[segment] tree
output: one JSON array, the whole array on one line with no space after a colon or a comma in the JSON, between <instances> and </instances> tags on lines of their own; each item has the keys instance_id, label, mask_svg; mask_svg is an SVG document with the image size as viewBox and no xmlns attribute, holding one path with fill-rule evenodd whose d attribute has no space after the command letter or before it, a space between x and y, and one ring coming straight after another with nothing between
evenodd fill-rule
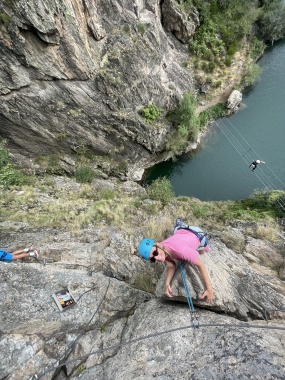
<instances>
[{"instance_id":1,"label":"tree","mask_svg":"<svg viewBox=\"0 0 285 380\"><path fill-rule=\"evenodd\" d=\"M197 119L196 112L197 102L196 98L194 94L190 92L186 92L179 106L175 111L173 115L173 121L177 126L180 132L185 135L187 131L189 136L190 140L194 140L196 136L197 132Z\"/></svg>"},{"instance_id":2,"label":"tree","mask_svg":"<svg viewBox=\"0 0 285 380\"><path fill-rule=\"evenodd\" d=\"M284 22L285 16L285 4L283 0L265 0L264 4L260 18L258 22L259 27L259 31L261 38L265 41L269 41L273 42L285 36L285 26Z\"/></svg>"}]
</instances>

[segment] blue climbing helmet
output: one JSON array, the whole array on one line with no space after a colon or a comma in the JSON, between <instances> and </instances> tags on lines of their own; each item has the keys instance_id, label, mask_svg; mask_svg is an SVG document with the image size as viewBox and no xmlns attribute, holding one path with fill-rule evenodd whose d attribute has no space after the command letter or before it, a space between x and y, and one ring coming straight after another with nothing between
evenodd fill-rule
<instances>
[{"instance_id":1,"label":"blue climbing helmet","mask_svg":"<svg viewBox=\"0 0 285 380\"><path fill-rule=\"evenodd\" d=\"M139 245L138 249L140 256L144 258L146 260L148 260L152 249L155 242L153 239L145 238L143 239L142 239Z\"/></svg>"}]
</instances>

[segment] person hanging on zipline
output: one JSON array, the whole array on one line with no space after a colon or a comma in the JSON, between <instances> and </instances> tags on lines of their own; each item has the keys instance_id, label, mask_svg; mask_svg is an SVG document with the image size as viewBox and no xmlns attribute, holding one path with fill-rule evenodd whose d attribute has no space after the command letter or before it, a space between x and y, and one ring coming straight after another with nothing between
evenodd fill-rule
<instances>
[{"instance_id":1,"label":"person hanging on zipline","mask_svg":"<svg viewBox=\"0 0 285 380\"><path fill-rule=\"evenodd\" d=\"M264 161L260 160L256 160L252 162L249 166L249 168L252 167L252 171L254 171L259 163L266 163Z\"/></svg>"},{"instance_id":2,"label":"person hanging on zipline","mask_svg":"<svg viewBox=\"0 0 285 380\"><path fill-rule=\"evenodd\" d=\"M213 301L213 292L210 278L206 269L199 257L199 255L209 251L208 238L204 232L198 227L186 225L179 217L174 228L173 235L160 243L156 242L152 239L146 238L142 239L139 245L138 250L141 257L153 263L158 262L166 263L167 267L167 271L165 287L165 294L169 297L173 297L173 293L171 287L171 282L176 270L176 265L174 260L182 261L186 261L197 266L204 281L206 289L200 298L201 299L206 298L207 303Z\"/></svg>"}]
</instances>

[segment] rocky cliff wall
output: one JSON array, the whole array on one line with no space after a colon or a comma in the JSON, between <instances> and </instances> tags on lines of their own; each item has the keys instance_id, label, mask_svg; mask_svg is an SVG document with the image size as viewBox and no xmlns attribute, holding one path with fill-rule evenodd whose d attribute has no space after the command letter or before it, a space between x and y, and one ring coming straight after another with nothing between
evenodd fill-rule
<instances>
[{"instance_id":1,"label":"rocky cliff wall","mask_svg":"<svg viewBox=\"0 0 285 380\"><path fill-rule=\"evenodd\" d=\"M181 64L188 58L187 44L199 21L196 13L186 17L175 1L169 0L157 5L157 18L151 10L152 2L139 0L139 21L136 17L131 1L52 0L48 2L41 0L20 0L16 2L5 0L0 7L1 18L0 39L0 126L0 136L6 138L15 159L23 163L42 155L57 154L66 171L73 172L79 146L93 154L129 163L129 177L139 177L142 168L149 165L152 153L163 151L166 136L172 126L167 124L152 126L146 123L138 113L141 108L150 104L154 104L166 111L172 109L185 91L194 89L192 72Z\"/></svg>"},{"instance_id":2,"label":"rocky cliff wall","mask_svg":"<svg viewBox=\"0 0 285 380\"><path fill-rule=\"evenodd\" d=\"M283 379L284 371L285 308L284 229L280 230L280 242L276 244L251 236L253 229L266 226L266 222L231 221L221 228L214 223L209 231L211 251L201 257L213 283L214 299L210 304L198 298L204 291L204 285L195 267L189 265L185 268L188 284L200 325L199 329L193 329L184 287L178 270L172 284L174 298L170 300L163 297L164 265L147 265L136 252L146 224L154 231L155 227L170 236L175 215L180 207L190 207L185 200L174 200L163 209L147 198L138 208L130 204L126 207L126 199L137 194L136 203L144 198L144 190L132 182L94 181L90 189L71 180L59 177L51 179L43 192L43 186L10 190L1 189L1 210L6 211L18 200L18 209L27 216L20 222L20 213L0 219L0 246L10 251L32 244L39 249L40 259L28 258L8 263L0 262L1 311L0 316L0 378L7 380L61 380L66 378L61 368L62 363L69 379L103 380L120 379L195 379L272 380ZM95 210L94 195L101 189L116 189L117 196L111 206L120 205L114 212L124 207L126 222L117 218L112 224L107 213L81 227L68 223L72 217L78 224L87 210ZM54 291L69 288L77 304L64 312L60 312L51 296ZM48 213L48 204L59 210L55 215ZM60 212L65 217L63 226L59 228ZM37 225L37 217L46 215L41 224ZM221 242L225 237L235 250ZM69 210L62 207L68 203L68 199L72 199ZM151 215L150 210L156 209L156 215ZM22 204L19 198L27 201Z\"/></svg>"},{"instance_id":3,"label":"rocky cliff wall","mask_svg":"<svg viewBox=\"0 0 285 380\"><path fill-rule=\"evenodd\" d=\"M116 228L98 228L94 226L82 230L75 236L69 231L48 228L34 229L29 227L29 223L0 223L1 241L9 247L19 245L21 241L33 241L40 250L40 260L28 259L15 263L0 263L0 288L2 296L1 306L0 371L1 377L10 380L30 380L35 373L39 379L64 379L64 372L60 370L60 364L65 363L68 379L149 379L154 377L165 379L219 379L222 372L227 379L282 379L284 359L283 345L285 336L284 317L281 313L268 313L269 323L261 319L265 317L265 310L285 309L285 284L276 277L273 272L263 275L261 270L251 269L244 254L239 255L225 247L217 238L211 239L212 252L204 260L213 282L215 298L210 305L198 300L197 294L204 288L194 268L190 268L189 285L195 308L201 326L196 330L192 329L191 319L179 273L173 283L176 302L168 302L162 297L155 299L153 294L138 290L134 285L135 276L146 266L135 253L139 235L118 232ZM75 307L60 313L51 296L53 292L67 287L77 302ZM268 244L255 240L261 254L266 254L270 249ZM152 274L154 268L147 268Z\"/></svg>"}]
</instances>

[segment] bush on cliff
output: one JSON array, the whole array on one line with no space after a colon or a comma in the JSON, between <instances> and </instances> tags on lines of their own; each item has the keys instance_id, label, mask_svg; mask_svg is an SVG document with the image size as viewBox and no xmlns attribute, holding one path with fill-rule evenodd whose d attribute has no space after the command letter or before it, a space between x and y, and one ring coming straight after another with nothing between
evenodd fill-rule
<instances>
[{"instance_id":1,"label":"bush on cliff","mask_svg":"<svg viewBox=\"0 0 285 380\"><path fill-rule=\"evenodd\" d=\"M174 193L172 186L169 180L165 177L161 178L159 178L150 184L147 188L147 194L150 199L161 201L164 204L168 203L175 196Z\"/></svg>"},{"instance_id":2,"label":"bush on cliff","mask_svg":"<svg viewBox=\"0 0 285 380\"><path fill-rule=\"evenodd\" d=\"M10 159L8 150L6 148L6 140L0 140L0 185L2 185L8 187L14 185L21 185L26 184L28 180L26 176L15 168Z\"/></svg>"}]
</instances>

